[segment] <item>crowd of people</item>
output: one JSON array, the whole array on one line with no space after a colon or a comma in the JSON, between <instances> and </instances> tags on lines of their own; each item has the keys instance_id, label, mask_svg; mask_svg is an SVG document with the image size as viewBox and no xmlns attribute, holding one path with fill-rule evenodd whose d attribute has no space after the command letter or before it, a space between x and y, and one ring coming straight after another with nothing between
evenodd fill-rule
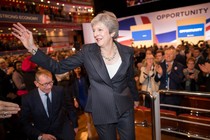
<instances>
[{"instance_id":1,"label":"crowd of people","mask_svg":"<svg viewBox=\"0 0 210 140\"><path fill-rule=\"evenodd\" d=\"M210 58L210 49L206 43L202 48L195 45L189 45L189 51L188 47L180 45L176 48L172 46L143 48L135 49L135 53L134 57L135 63L135 75L136 83L140 85L137 86L139 91L143 90L148 91L152 94L160 89L165 89L208 92L210 91L208 85L209 80L210 66L209 62ZM3 76L1 75L1 92L6 92L1 94L0 110L7 110L0 112L0 118L4 119L7 118L14 119L14 117L10 118L14 113L18 113L20 111L21 103L19 98L24 94L26 94L36 87L34 83L35 79L35 73L42 68L30 61L31 55L28 53L22 55L6 56L2 56L0 60L0 70L7 70L7 73ZM77 121L78 117L76 111L77 109L84 111L87 100L88 94L89 80L84 67L78 67L73 70L62 74L53 74L52 77L53 85L58 85L67 88L65 93L71 93L71 102L74 107L71 114L72 118L73 126L75 133L78 131L78 125ZM65 51L60 51L49 54L48 55L56 61L60 61L74 54L68 50ZM161 103L165 103L179 105L181 101L180 96L161 95ZM91 117L88 112L86 115L88 121L87 124L89 137L91 137L90 124L91 126ZM143 105L150 108L150 97L143 97ZM3 123L5 128L10 129L7 127L8 123ZM10 87L6 90L4 87ZM173 64L169 64L171 61ZM166 77L168 73L168 79ZM165 83L169 80L169 83ZM17 104L9 103L12 102Z\"/></svg>"},{"instance_id":2,"label":"crowd of people","mask_svg":"<svg viewBox=\"0 0 210 140\"><path fill-rule=\"evenodd\" d=\"M138 90L148 91L152 94L160 89L168 89L177 90L209 92L210 90L208 86L210 69L210 49L207 43L203 41L199 47L196 43L195 45L187 44L188 46L182 44L176 47L172 46L155 46L147 48L135 48L134 60L135 78ZM20 98L36 87L34 83L36 72L43 68L30 61L31 55L30 53L10 56L1 56L0 61L0 68L3 75L1 73L1 81L0 85L1 89L1 105L0 110L6 110L1 112L0 113L1 122L5 122L4 118L19 120L11 115L20 111L21 103ZM77 121L78 117L76 111L77 109L84 111L86 104L88 95L89 79L84 67L78 67L73 70L62 74L52 74L52 78L54 82L53 85L63 86L65 90L65 93L71 93L71 102L73 106L71 117L75 134L78 130L78 125ZM61 61L66 58L73 55L74 53L68 50L63 51L59 51L49 54L48 55L53 59L57 61ZM181 101L180 96L173 95L161 95L161 103L173 104L174 105L179 105ZM150 98L146 96L143 99L143 105L150 108ZM87 126L88 128L91 124L91 117L88 112L86 115L88 121ZM6 123L1 123L5 125L0 128L13 129L7 126L9 122ZM90 127L88 131L89 136L91 136ZM12 134L12 136L20 136L17 134ZM11 138L11 136L7 136L7 138Z\"/></svg>"},{"instance_id":3,"label":"crowd of people","mask_svg":"<svg viewBox=\"0 0 210 140\"><path fill-rule=\"evenodd\" d=\"M79 72L76 67L76 69L63 74L53 74L32 62L30 60L31 54L27 53L23 54L10 56L2 56L0 59L0 98L0 135L2 140L17 139L23 140L28 138L35 139L36 135L31 133L31 129L33 133L33 124L28 122L40 122L34 125L41 127L44 125L40 123L45 122L45 117L38 117L42 108L38 106L37 102L33 96L37 96L37 91L48 91L52 100L54 92L60 96L62 95L62 98L60 97L59 101L56 101L56 107L60 101L61 102L60 105L64 105L58 107L56 111L62 111L64 107L69 107L65 110L69 110L68 116L71 120L69 124L72 124L74 130L70 135L74 137L74 133L78 132L78 112L84 111L84 107L86 103L87 98L88 81L83 81L84 77L87 77L85 72L82 72L81 78L74 74L85 70L81 67ZM57 61L68 56L73 55L73 51L58 51L54 53L48 55ZM83 86L83 82L87 84L85 89L80 90L81 85L79 83ZM39 129L45 129L41 131L43 131L52 127L54 130L53 124L49 124L49 128L41 128ZM25 97L28 98L33 98L31 99L26 99L22 97L27 94L33 97ZM54 112L54 117L58 119L56 115L59 115L60 112ZM65 105L63 103L63 99L67 100ZM50 137L52 136L41 134L45 137ZM91 123L90 115L87 116ZM29 91L36 95L29 94ZM91 137L90 127L89 130L89 134ZM37 105L37 110L33 107ZM62 87L64 89L59 89L58 87ZM84 92L84 95L81 95L81 92ZM54 99L58 99L57 95ZM90 126L90 122L86 125ZM82 82L75 82L81 80ZM45 97L44 95L43 99L44 101ZM33 112L32 114L28 112ZM70 134L68 131L67 134ZM30 102L33 100L34 102ZM44 120L43 122L40 120ZM56 122L54 122L57 126ZM31 115L34 114L35 116Z\"/></svg>"},{"instance_id":4,"label":"crowd of people","mask_svg":"<svg viewBox=\"0 0 210 140\"><path fill-rule=\"evenodd\" d=\"M15 3L11 3L13 2L8 3L2 2L0 7L0 11L5 11L16 12L32 14L37 14L44 15L42 14L49 15L51 21L57 21L68 22L72 22L72 16L67 12L63 10L63 6L58 7L54 8L53 8L50 6L41 7L40 4L34 3L36 4L31 4L31 2L21 3L23 4Z\"/></svg>"},{"instance_id":5,"label":"crowd of people","mask_svg":"<svg viewBox=\"0 0 210 140\"><path fill-rule=\"evenodd\" d=\"M4 37L0 37L1 41L0 39L0 50L1 52L8 51L14 51L21 50L25 50L25 48L22 44L21 42L20 42L16 39L14 37L10 38ZM52 40L48 41L46 39L46 35L45 37L43 36L42 35L42 39L38 39L37 37L36 41L36 45L37 44L41 47L49 47L53 44Z\"/></svg>"},{"instance_id":6,"label":"crowd of people","mask_svg":"<svg viewBox=\"0 0 210 140\"><path fill-rule=\"evenodd\" d=\"M198 92L209 92L210 90L208 84L210 79L209 75L210 69L210 48L207 42L203 41L200 41L196 44L189 44L188 42L184 42L177 46L159 46L155 45L151 47L143 49L137 49L135 55L136 77L136 81L139 82L139 89L147 91L151 94L153 94L159 90L163 89L168 90L176 90ZM176 105L180 105L182 101L182 97L175 95L164 95L160 94L160 103ZM150 107L150 98L143 96L144 101L143 103L146 107Z\"/></svg>"}]
</instances>

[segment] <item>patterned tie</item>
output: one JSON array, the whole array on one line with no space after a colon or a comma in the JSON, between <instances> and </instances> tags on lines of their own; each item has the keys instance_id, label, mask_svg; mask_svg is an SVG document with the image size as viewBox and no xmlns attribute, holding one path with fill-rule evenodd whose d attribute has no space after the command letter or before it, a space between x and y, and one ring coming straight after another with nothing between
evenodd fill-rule
<instances>
[{"instance_id":1,"label":"patterned tie","mask_svg":"<svg viewBox=\"0 0 210 140\"><path fill-rule=\"evenodd\" d=\"M48 117L50 117L52 113L52 104L48 95L49 94L45 94L47 97L47 105L48 113Z\"/></svg>"}]
</instances>

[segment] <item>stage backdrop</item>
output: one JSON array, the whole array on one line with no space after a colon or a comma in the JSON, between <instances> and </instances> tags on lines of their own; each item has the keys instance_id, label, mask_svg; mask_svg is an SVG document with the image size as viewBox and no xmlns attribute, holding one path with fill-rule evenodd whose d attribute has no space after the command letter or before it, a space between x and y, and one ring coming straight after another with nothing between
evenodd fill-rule
<instances>
[{"instance_id":1,"label":"stage backdrop","mask_svg":"<svg viewBox=\"0 0 210 140\"><path fill-rule=\"evenodd\" d=\"M154 35L152 39L154 43L161 44L173 43L174 44L179 44L181 39L187 40L188 39L193 36L183 37L178 37L177 31L178 31L179 24L183 21L181 20L186 21L184 25L185 25L192 30L196 30L198 26L199 28L204 25L204 32L203 37L199 37L194 40L194 42L198 41L199 39L210 40L210 3L206 3L204 4L199 4L197 5L184 7L161 11L148 13L146 14L135 15L118 19L120 27L119 28L119 37L117 40L123 44L130 46L132 46L131 45L135 38L132 37L133 32L132 34L131 26L136 26L140 25L151 24L152 26L152 31L151 31ZM87 30L92 32L92 29L84 29L88 27L91 28L91 26L83 26L84 38L90 38L92 33L88 33L87 34ZM200 25L198 25L196 20L201 18L204 19L204 23L200 23ZM87 41L87 43L91 43L94 42L93 35L91 41ZM187 19L191 19L191 22L188 22L189 20ZM195 22L196 26L192 26L190 25L194 25Z\"/></svg>"},{"instance_id":2,"label":"stage backdrop","mask_svg":"<svg viewBox=\"0 0 210 140\"><path fill-rule=\"evenodd\" d=\"M191 37L190 36L186 37L183 38L178 38L177 33L178 27L182 20L185 21L186 25L192 25L195 23L202 23L204 26L204 35L203 37L199 37L194 40L194 42L198 41L199 39L210 40L210 3L205 3L207 4L201 4L197 5L178 8L167 10L138 15L131 16L129 17L119 18L120 28L120 32L119 34L120 36L118 40L119 41L127 45L131 45L132 39L133 41L132 35L132 31L130 30L130 26L148 24L152 24L153 26L154 39L154 43L160 43L158 44L165 43L180 43L181 39L187 40ZM191 26L190 29L193 30L198 27L195 27ZM205 19L203 20L205 21L201 22L200 18ZM188 18L192 20L189 22Z\"/></svg>"}]
</instances>

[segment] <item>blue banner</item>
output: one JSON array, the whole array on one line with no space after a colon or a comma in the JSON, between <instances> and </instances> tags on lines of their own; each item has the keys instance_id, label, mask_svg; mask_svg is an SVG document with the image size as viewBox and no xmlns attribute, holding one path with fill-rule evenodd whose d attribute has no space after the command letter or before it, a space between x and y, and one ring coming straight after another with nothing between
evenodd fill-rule
<instances>
[{"instance_id":1,"label":"blue banner","mask_svg":"<svg viewBox=\"0 0 210 140\"><path fill-rule=\"evenodd\" d=\"M205 30L204 26L205 27L203 23L201 24L195 24L180 26L178 26L178 38L192 37L199 36L204 36L204 28Z\"/></svg>"},{"instance_id":2,"label":"blue banner","mask_svg":"<svg viewBox=\"0 0 210 140\"><path fill-rule=\"evenodd\" d=\"M148 41L152 39L151 30L142 30L140 31L133 31L132 33L132 37L134 40L135 41Z\"/></svg>"},{"instance_id":3,"label":"blue banner","mask_svg":"<svg viewBox=\"0 0 210 140\"><path fill-rule=\"evenodd\" d=\"M16 22L22 22L37 23L42 23L43 16L42 15L34 14L23 13L11 12L1 11L0 14L0 21Z\"/></svg>"}]
</instances>

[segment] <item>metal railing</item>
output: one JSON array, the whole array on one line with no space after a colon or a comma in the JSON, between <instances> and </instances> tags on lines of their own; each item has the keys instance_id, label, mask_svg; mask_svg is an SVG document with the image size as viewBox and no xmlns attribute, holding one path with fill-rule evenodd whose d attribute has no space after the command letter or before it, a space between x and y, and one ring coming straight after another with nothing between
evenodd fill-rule
<instances>
[{"instance_id":1,"label":"metal railing","mask_svg":"<svg viewBox=\"0 0 210 140\"><path fill-rule=\"evenodd\" d=\"M154 99L153 94L152 96L149 92L145 91L140 91L140 94L142 94L146 96L149 95L151 102L150 101L151 105L151 116L155 116L155 97ZM152 119L152 126L151 124L152 128L152 139L155 140L156 140L156 124L157 120L156 122L156 117L151 117Z\"/></svg>"},{"instance_id":2,"label":"metal railing","mask_svg":"<svg viewBox=\"0 0 210 140\"><path fill-rule=\"evenodd\" d=\"M173 94L185 96L189 96L206 97L210 97L210 94L206 92L190 92L184 91L166 90L161 90L158 92L160 93L156 95L159 96L159 94L164 94L171 95ZM206 140L210 139L209 138L195 134L197 135L192 134L194 133L184 133L184 132L161 128L160 130L155 130L157 131L155 132L159 131L160 134L162 130L163 131L167 132L181 135L193 138L201 139ZM158 120L164 119L173 121L186 123L196 125L205 126L210 127L210 125L208 124L203 123L199 122L192 121L186 120L175 118L168 117L162 116L159 119L158 116L155 116L156 120L160 119ZM159 106L174 108L189 110L193 110L198 111L210 113L210 109L204 109L193 107L181 106L165 104L159 104ZM154 100L154 102L158 102L157 104L160 102L156 100ZM160 138L161 140L161 137Z\"/></svg>"},{"instance_id":3,"label":"metal railing","mask_svg":"<svg viewBox=\"0 0 210 140\"><path fill-rule=\"evenodd\" d=\"M148 91L140 91L140 94L146 95L150 95L149 96L151 100L151 116L152 126L151 124L152 130L152 140L161 140L161 131L177 134L189 137L194 138L206 140L210 139L202 136L196 135L194 135L189 133L185 133L180 131L176 131L171 129L163 128L161 128L161 119L163 119L173 121L186 123L203 126L210 127L210 125L204 123L186 120L182 120L182 119L168 117L164 116L160 116L160 108L161 106L166 107L182 109L188 110L192 110L204 112L210 112L210 109L205 109L197 108L193 107L181 106L166 104L160 104L160 96L158 95L163 94L171 95L173 94L185 96L189 96L206 97L210 97L210 94L206 92L190 92L184 91L166 90L159 90L158 92L154 92L152 96Z\"/></svg>"}]
</instances>

